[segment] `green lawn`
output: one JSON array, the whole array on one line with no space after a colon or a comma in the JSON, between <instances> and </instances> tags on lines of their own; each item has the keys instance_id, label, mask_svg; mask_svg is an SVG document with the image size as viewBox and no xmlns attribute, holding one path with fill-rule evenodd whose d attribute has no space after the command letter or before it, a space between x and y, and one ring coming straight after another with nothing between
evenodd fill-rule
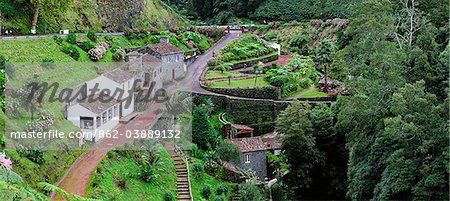
<instances>
[{"instance_id":1,"label":"green lawn","mask_svg":"<svg viewBox=\"0 0 450 201\"><path fill-rule=\"evenodd\" d=\"M229 76L236 77L246 75L242 73L237 73L229 71L225 71L222 73L221 71L217 70L208 70L206 73L204 78L207 79L223 78L227 78Z\"/></svg>"},{"instance_id":2,"label":"green lawn","mask_svg":"<svg viewBox=\"0 0 450 201\"><path fill-rule=\"evenodd\" d=\"M177 195L176 182L176 175L175 168L170 155L165 149L161 148L158 151L160 165L156 170L157 177L152 182L145 182L139 178L140 168L134 159L123 156L117 153L115 153L113 158L106 158L98 165L97 170L91 179L87 192L89 197L104 200L162 200L165 193L169 191L175 196ZM115 181L119 177L121 180L126 181L126 188L122 188L117 185Z\"/></svg>"},{"instance_id":3,"label":"green lawn","mask_svg":"<svg viewBox=\"0 0 450 201\"><path fill-rule=\"evenodd\" d=\"M304 94L300 97L298 98L313 98L322 97L326 97L328 96L327 93L321 92L320 93L316 87L313 91L309 92L308 92Z\"/></svg>"},{"instance_id":4,"label":"green lawn","mask_svg":"<svg viewBox=\"0 0 450 201\"><path fill-rule=\"evenodd\" d=\"M236 80L231 80L231 82L227 81L229 80L224 81L220 81L208 83L209 86L215 88L248 88L263 87L267 87L271 86L266 80L265 82L264 76L263 76L256 78L256 86L255 83L255 78L240 79Z\"/></svg>"}]
</instances>

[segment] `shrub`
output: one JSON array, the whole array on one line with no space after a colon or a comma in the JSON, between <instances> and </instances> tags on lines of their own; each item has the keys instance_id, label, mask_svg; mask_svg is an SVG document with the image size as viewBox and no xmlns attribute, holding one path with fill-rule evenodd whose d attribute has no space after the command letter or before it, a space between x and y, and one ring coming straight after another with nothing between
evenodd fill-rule
<instances>
[{"instance_id":1,"label":"shrub","mask_svg":"<svg viewBox=\"0 0 450 201\"><path fill-rule=\"evenodd\" d=\"M91 41L95 42L97 39L97 34L93 31L89 31L87 35L87 36Z\"/></svg>"},{"instance_id":2,"label":"shrub","mask_svg":"<svg viewBox=\"0 0 450 201\"><path fill-rule=\"evenodd\" d=\"M216 149L217 152L221 159L222 160L230 162L237 163L240 161L240 150L238 146L228 141L223 140L223 141L220 142Z\"/></svg>"},{"instance_id":3,"label":"shrub","mask_svg":"<svg viewBox=\"0 0 450 201\"><path fill-rule=\"evenodd\" d=\"M93 48L88 51L89 57L92 61L98 61L105 56L106 50L106 48L102 46L98 46L94 48Z\"/></svg>"},{"instance_id":4,"label":"shrub","mask_svg":"<svg viewBox=\"0 0 450 201\"><path fill-rule=\"evenodd\" d=\"M204 169L202 164L195 164L193 167L193 174L194 178L198 178L197 179L201 178L204 172Z\"/></svg>"},{"instance_id":5,"label":"shrub","mask_svg":"<svg viewBox=\"0 0 450 201\"><path fill-rule=\"evenodd\" d=\"M66 41L71 44L76 44L77 42L77 35L75 33L71 33L67 36Z\"/></svg>"},{"instance_id":6,"label":"shrub","mask_svg":"<svg viewBox=\"0 0 450 201\"><path fill-rule=\"evenodd\" d=\"M216 191L216 195L220 195L224 194L223 195L227 193L228 189L229 188L225 185L221 185L217 187Z\"/></svg>"},{"instance_id":7,"label":"shrub","mask_svg":"<svg viewBox=\"0 0 450 201\"><path fill-rule=\"evenodd\" d=\"M225 200L224 196L216 196L214 199L214 201L225 201L226 199Z\"/></svg>"},{"instance_id":8,"label":"shrub","mask_svg":"<svg viewBox=\"0 0 450 201\"><path fill-rule=\"evenodd\" d=\"M63 42L64 41L63 38L60 37L56 35L54 36L53 37L54 41L59 45L61 45Z\"/></svg>"},{"instance_id":9,"label":"shrub","mask_svg":"<svg viewBox=\"0 0 450 201\"><path fill-rule=\"evenodd\" d=\"M153 43L159 43L160 42L160 38L156 36L151 36L150 41Z\"/></svg>"},{"instance_id":10,"label":"shrub","mask_svg":"<svg viewBox=\"0 0 450 201\"><path fill-rule=\"evenodd\" d=\"M262 201L263 199L261 192L258 187L250 183L244 183L239 185L240 200L247 200L258 201Z\"/></svg>"},{"instance_id":11,"label":"shrub","mask_svg":"<svg viewBox=\"0 0 450 201\"><path fill-rule=\"evenodd\" d=\"M171 27L170 26L169 31L173 33L177 33L179 31L179 27L172 26L174 27Z\"/></svg>"},{"instance_id":12,"label":"shrub","mask_svg":"<svg viewBox=\"0 0 450 201\"><path fill-rule=\"evenodd\" d=\"M124 50L120 49L118 50L116 50L113 54L113 60L116 61L123 61L125 57L126 54Z\"/></svg>"},{"instance_id":13,"label":"shrub","mask_svg":"<svg viewBox=\"0 0 450 201\"><path fill-rule=\"evenodd\" d=\"M211 195L212 194L211 187L210 185L204 185L202 188L201 193L202 197L206 199L210 199L209 198Z\"/></svg>"},{"instance_id":14,"label":"shrub","mask_svg":"<svg viewBox=\"0 0 450 201\"><path fill-rule=\"evenodd\" d=\"M18 150L17 151L20 155L25 157L29 159L31 161L35 163L41 164L46 161L45 160L44 156L44 152L41 148L37 147L31 148L26 148L20 145Z\"/></svg>"},{"instance_id":15,"label":"shrub","mask_svg":"<svg viewBox=\"0 0 450 201\"><path fill-rule=\"evenodd\" d=\"M172 192L169 191L165 193L164 196L164 201L175 201L175 197Z\"/></svg>"},{"instance_id":16,"label":"shrub","mask_svg":"<svg viewBox=\"0 0 450 201\"><path fill-rule=\"evenodd\" d=\"M42 68L51 69L55 67L56 65L54 60L49 58L44 58L41 63L40 65Z\"/></svg>"},{"instance_id":17,"label":"shrub","mask_svg":"<svg viewBox=\"0 0 450 201\"><path fill-rule=\"evenodd\" d=\"M79 50L75 47L70 45L66 46L65 45L62 49L62 53L63 52L67 54L73 58L74 60L78 60L80 56Z\"/></svg>"},{"instance_id":18,"label":"shrub","mask_svg":"<svg viewBox=\"0 0 450 201\"><path fill-rule=\"evenodd\" d=\"M124 189L128 189L128 187L126 179L123 179L120 175L116 174L114 177L114 182L119 188Z\"/></svg>"},{"instance_id":19,"label":"shrub","mask_svg":"<svg viewBox=\"0 0 450 201\"><path fill-rule=\"evenodd\" d=\"M152 27L150 31L152 35L158 35L159 33L158 29L154 27Z\"/></svg>"},{"instance_id":20,"label":"shrub","mask_svg":"<svg viewBox=\"0 0 450 201\"><path fill-rule=\"evenodd\" d=\"M84 41L79 47L86 52L88 52L92 49L96 47L95 46L92 42L88 41Z\"/></svg>"},{"instance_id":21,"label":"shrub","mask_svg":"<svg viewBox=\"0 0 450 201\"><path fill-rule=\"evenodd\" d=\"M110 35L106 35L105 34L104 39L109 42L113 42L113 37Z\"/></svg>"}]
</instances>

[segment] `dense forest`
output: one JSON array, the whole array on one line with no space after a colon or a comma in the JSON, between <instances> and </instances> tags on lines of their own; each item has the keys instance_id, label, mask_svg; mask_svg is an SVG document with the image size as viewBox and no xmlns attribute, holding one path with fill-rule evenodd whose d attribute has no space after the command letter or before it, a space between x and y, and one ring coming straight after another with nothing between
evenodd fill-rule
<instances>
[{"instance_id":1,"label":"dense forest","mask_svg":"<svg viewBox=\"0 0 450 201\"><path fill-rule=\"evenodd\" d=\"M281 20L299 20L323 18L347 18L349 15L349 6L354 2L358 2L353 0L349 1L339 0L314 0L310 1L288 0L280 1L282 0L227 0L223 1L215 0L168 0L166 1L178 8L182 14L189 16L194 19L208 20L212 23L220 24L233 23L238 19L250 19L262 22L264 21Z\"/></svg>"},{"instance_id":2,"label":"dense forest","mask_svg":"<svg viewBox=\"0 0 450 201\"><path fill-rule=\"evenodd\" d=\"M286 150L284 157L288 163L283 165L281 160L275 160L276 167L286 167L290 171L283 179L283 183L287 188L279 188L279 198L294 197L301 199L318 199L387 200L448 200L449 160L448 112L449 108L448 90L449 68L448 22L444 13L448 13L448 8L443 1L408 1L366 0L359 4L352 6L349 25L340 40L341 46L333 55L332 69L334 77L338 77L343 80L351 96L340 96L336 104L331 106L321 105L313 107L300 103L292 105L282 113L277 122L277 130L286 134L283 143Z\"/></svg>"}]
</instances>

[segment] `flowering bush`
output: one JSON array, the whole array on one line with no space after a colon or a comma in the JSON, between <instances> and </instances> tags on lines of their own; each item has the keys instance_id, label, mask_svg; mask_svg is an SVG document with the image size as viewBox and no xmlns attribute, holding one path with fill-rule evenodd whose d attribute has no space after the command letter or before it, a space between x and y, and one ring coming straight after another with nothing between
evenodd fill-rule
<instances>
[{"instance_id":1,"label":"flowering bush","mask_svg":"<svg viewBox=\"0 0 450 201\"><path fill-rule=\"evenodd\" d=\"M29 121L26 123L27 131L30 132L34 131L37 132L42 132L47 130L50 126L54 124L55 120L55 117L53 113L41 112L39 114L39 119L31 121Z\"/></svg>"},{"instance_id":2,"label":"flowering bush","mask_svg":"<svg viewBox=\"0 0 450 201\"><path fill-rule=\"evenodd\" d=\"M5 168L9 171L10 171L12 167L12 163L9 157L7 160L6 155L6 154L2 152L1 154L0 152L0 168L4 167Z\"/></svg>"}]
</instances>

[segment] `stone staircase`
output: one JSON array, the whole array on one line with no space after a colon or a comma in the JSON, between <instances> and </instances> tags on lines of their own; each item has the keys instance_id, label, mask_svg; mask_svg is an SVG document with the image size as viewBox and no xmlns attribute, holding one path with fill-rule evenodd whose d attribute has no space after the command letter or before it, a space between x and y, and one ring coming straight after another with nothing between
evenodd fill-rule
<instances>
[{"instance_id":1,"label":"stone staircase","mask_svg":"<svg viewBox=\"0 0 450 201\"><path fill-rule=\"evenodd\" d=\"M173 150L169 150L169 152L175 165L177 176L177 184L178 196L178 200L183 201L192 201L190 185L188 168L184 159L180 157L180 155L174 151Z\"/></svg>"},{"instance_id":2,"label":"stone staircase","mask_svg":"<svg viewBox=\"0 0 450 201\"><path fill-rule=\"evenodd\" d=\"M233 201L240 201L240 193L238 188L236 187L234 190L234 194L231 198L230 200Z\"/></svg>"}]
</instances>

